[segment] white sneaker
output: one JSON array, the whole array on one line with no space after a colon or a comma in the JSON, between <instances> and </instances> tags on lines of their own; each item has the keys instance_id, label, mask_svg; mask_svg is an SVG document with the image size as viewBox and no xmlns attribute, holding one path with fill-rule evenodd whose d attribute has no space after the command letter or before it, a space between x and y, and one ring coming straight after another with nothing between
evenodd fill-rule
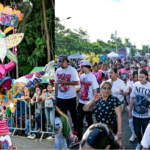
<instances>
[{"instance_id":1,"label":"white sneaker","mask_svg":"<svg viewBox=\"0 0 150 150\"><path fill-rule=\"evenodd\" d=\"M31 139L35 139L36 137L35 133L34 135L33 133L30 138Z\"/></svg>"},{"instance_id":2,"label":"white sneaker","mask_svg":"<svg viewBox=\"0 0 150 150\"><path fill-rule=\"evenodd\" d=\"M29 133L27 138L30 139L32 135Z\"/></svg>"},{"instance_id":3,"label":"white sneaker","mask_svg":"<svg viewBox=\"0 0 150 150\"><path fill-rule=\"evenodd\" d=\"M142 146L142 145L138 143L136 147L136 150L141 150Z\"/></svg>"},{"instance_id":4,"label":"white sneaker","mask_svg":"<svg viewBox=\"0 0 150 150\"><path fill-rule=\"evenodd\" d=\"M136 134L132 134L129 140L130 142L134 142L137 137L136 138Z\"/></svg>"},{"instance_id":5,"label":"white sneaker","mask_svg":"<svg viewBox=\"0 0 150 150\"><path fill-rule=\"evenodd\" d=\"M45 139L49 140L53 140L56 139L51 136L50 136Z\"/></svg>"}]
</instances>

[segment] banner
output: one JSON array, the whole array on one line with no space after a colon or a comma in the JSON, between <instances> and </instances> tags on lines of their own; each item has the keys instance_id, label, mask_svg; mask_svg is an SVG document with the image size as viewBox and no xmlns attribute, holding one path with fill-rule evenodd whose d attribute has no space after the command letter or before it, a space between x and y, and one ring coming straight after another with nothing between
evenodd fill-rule
<instances>
[{"instance_id":1,"label":"banner","mask_svg":"<svg viewBox=\"0 0 150 150\"><path fill-rule=\"evenodd\" d=\"M129 56L131 53L131 48L127 47L126 50L126 54Z\"/></svg>"},{"instance_id":2,"label":"banner","mask_svg":"<svg viewBox=\"0 0 150 150\"><path fill-rule=\"evenodd\" d=\"M124 51L119 51L120 56L121 58L125 58L125 56L126 52Z\"/></svg>"}]
</instances>

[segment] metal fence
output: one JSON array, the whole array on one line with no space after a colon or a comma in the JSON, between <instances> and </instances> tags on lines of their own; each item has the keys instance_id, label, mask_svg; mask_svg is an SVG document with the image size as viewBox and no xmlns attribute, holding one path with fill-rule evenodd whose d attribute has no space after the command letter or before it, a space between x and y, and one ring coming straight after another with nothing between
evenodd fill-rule
<instances>
[{"instance_id":1,"label":"metal fence","mask_svg":"<svg viewBox=\"0 0 150 150\"><path fill-rule=\"evenodd\" d=\"M46 119L46 128L47 130L46 131L42 131L43 127L43 123L42 125L43 120L42 109L44 109L44 107L41 108L40 113L41 125L40 129L41 127L41 131L37 131L31 130L31 111L30 106L31 108L31 103L29 103L29 113L30 127L30 133L33 133L31 132L36 133L41 133L40 142L42 139L44 134L48 133L49 134L54 134L54 132L47 131L49 130L48 127L48 122ZM52 109L54 110L55 106L54 108L54 105ZM54 129L54 124L53 126L53 131ZM36 105L38 102L35 102ZM35 104L35 108L36 110L36 106ZM54 111L52 112L54 113ZM56 114L54 114L54 115L55 115Z\"/></svg>"},{"instance_id":2,"label":"metal fence","mask_svg":"<svg viewBox=\"0 0 150 150\"><path fill-rule=\"evenodd\" d=\"M41 141L45 133L46 134L54 134L54 132L52 132L49 131L48 122L46 118L46 131L44 131L42 130L43 128L43 124L42 124L44 117L43 119L42 110L45 108L43 107L41 108L40 113L41 127L40 127L41 129L41 131L35 131L31 129L31 103L28 104L26 101L20 101L20 111L20 115L17 114L17 103L16 106L16 110L12 115L10 119L12 119L10 120L12 121L8 120L8 124L9 124L8 128L13 130L12 135L13 136L17 130L22 130L26 131L27 129L27 108L29 108L29 125L30 133L41 133L40 140ZM23 120L22 108L22 104L21 102L25 102L25 111L24 118L25 125L23 128L22 124ZM54 116L55 114L55 106L53 106L53 110L52 112ZM17 121L18 119L17 118L19 117L19 127L16 125L18 124ZM35 104L35 110L37 106L36 104L39 102L34 102ZM54 131L54 124L53 126L53 131ZM10 121L11 123L11 128L10 125ZM45 110L44 111L45 113ZM45 123L44 124L45 126Z\"/></svg>"},{"instance_id":3,"label":"metal fence","mask_svg":"<svg viewBox=\"0 0 150 150\"><path fill-rule=\"evenodd\" d=\"M17 114L17 103L16 105L16 109L14 113L12 114L10 119L11 119L11 123L11 127L7 127L10 129L13 129L12 137L14 135L17 130L26 130L27 126L27 105L26 101L21 100L16 103L20 102L20 111L20 115ZM24 102L25 104L25 115L24 113L25 117L24 120L25 118L25 127L22 127L22 123L23 121L22 118L23 118L22 114L23 116L22 111L22 103L21 102ZM18 122L18 118L20 122L19 124L19 128L17 125L18 125L17 120ZM10 121L10 120L8 120L9 123Z\"/></svg>"}]
</instances>

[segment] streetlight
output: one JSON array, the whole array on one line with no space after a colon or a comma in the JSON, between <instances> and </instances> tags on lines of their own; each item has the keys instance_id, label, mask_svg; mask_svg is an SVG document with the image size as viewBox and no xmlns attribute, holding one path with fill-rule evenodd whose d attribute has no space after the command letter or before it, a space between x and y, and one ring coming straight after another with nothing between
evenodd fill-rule
<instances>
[{"instance_id":1,"label":"streetlight","mask_svg":"<svg viewBox=\"0 0 150 150\"><path fill-rule=\"evenodd\" d=\"M68 17L65 19L59 21L62 21L67 20L71 18L72 17Z\"/></svg>"}]
</instances>

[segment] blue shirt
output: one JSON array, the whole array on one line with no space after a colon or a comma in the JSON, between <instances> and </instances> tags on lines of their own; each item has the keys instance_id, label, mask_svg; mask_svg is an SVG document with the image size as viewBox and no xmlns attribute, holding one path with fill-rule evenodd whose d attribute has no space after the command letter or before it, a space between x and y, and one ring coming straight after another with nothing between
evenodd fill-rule
<instances>
[{"instance_id":1,"label":"blue shirt","mask_svg":"<svg viewBox=\"0 0 150 150\"><path fill-rule=\"evenodd\" d=\"M106 61L106 56L105 55L101 55L100 58L101 61Z\"/></svg>"},{"instance_id":2,"label":"blue shirt","mask_svg":"<svg viewBox=\"0 0 150 150\"><path fill-rule=\"evenodd\" d=\"M26 114L25 113L25 102L21 101L17 101L17 115L20 116L20 103L22 106L22 115ZM26 95L24 95L24 92L23 92L19 93L13 98L20 98Z\"/></svg>"}]
</instances>

